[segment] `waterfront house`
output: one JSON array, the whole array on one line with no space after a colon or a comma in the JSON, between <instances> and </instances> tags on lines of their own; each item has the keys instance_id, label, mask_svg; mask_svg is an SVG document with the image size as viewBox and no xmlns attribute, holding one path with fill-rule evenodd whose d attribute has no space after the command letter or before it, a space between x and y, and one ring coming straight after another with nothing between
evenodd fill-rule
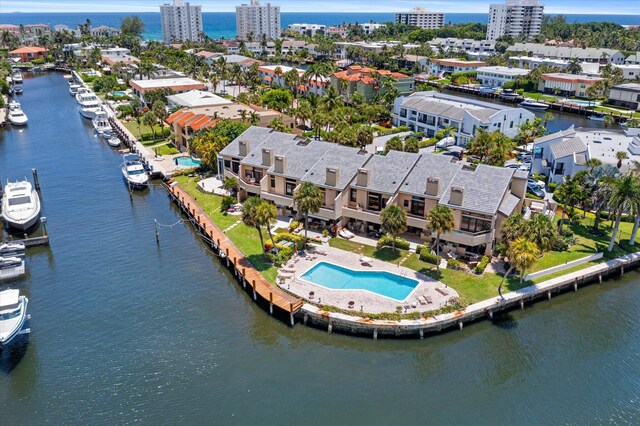
<instances>
[{"instance_id":1,"label":"waterfront house","mask_svg":"<svg viewBox=\"0 0 640 426\"><path fill-rule=\"evenodd\" d=\"M178 107L185 107L187 108L202 107L224 105L229 105L234 102L210 92L201 90L192 90L187 92L171 95L167 97L168 103L168 108L171 109Z\"/></svg>"},{"instance_id":2,"label":"waterfront house","mask_svg":"<svg viewBox=\"0 0 640 426\"><path fill-rule=\"evenodd\" d=\"M567 97L573 97L588 98L587 89L595 83L604 79L600 77L596 77L563 73L549 73L547 74L543 74L538 86L538 90L548 94L556 94Z\"/></svg>"},{"instance_id":3,"label":"waterfront house","mask_svg":"<svg viewBox=\"0 0 640 426\"><path fill-rule=\"evenodd\" d=\"M442 76L446 74L451 74L461 72L472 72L477 70L477 68L486 66L488 63L481 61L469 61L457 59L440 59L432 58L430 61L430 74L435 75Z\"/></svg>"},{"instance_id":4,"label":"waterfront house","mask_svg":"<svg viewBox=\"0 0 640 426\"><path fill-rule=\"evenodd\" d=\"M13 50L9 52L9 58L24 63L32 61L32 60L45 59L49 51L45 48L36 46L24 46L17 49Z\"/></svg>"},{"instance_id":5,"label":"waterfront house","mask_svg":"<svg viewBox=\"0 0 640 426\"><path fill-rule=\"evenodd\" d=\"M476 79L483 85L493 87L502 87L505 83L514 81L518 76L526 76L530 71L522 68L516 68L500 66L489 66L487 67L480 67L476 69L477 75Z\"/></svg>"},{"instance_id":6,"label":"waterfront house","mask_svg":"<svg viewBox=\"0 0 640 426\"><path fill-rule=\"evenodd\" d=\"M116 36L120 34L120 30L116 28L105 26L107 25L103 25L93 28L90 29L90 35L93 37L112 37Z\"/></svg>"},{"instance_id":7,"label":"waterfront house","mask_svg":"<svg viewBox=\"0 0 640 426\"><path fill-rule=\"evenodd\" d=\"M557 59L568 61L574 58L578 59L582 62L597 62L604 63L621 64L625 63L625 55L618 50L602 48L586 48L576 47L548 46L543 44L531 43L514 43L514 45L507 48L507 53L515 55L519 53L529 56L533 56L542 58Z\"/></svg>"},{"instance_id":8,"label":"waterfront house","mask_svg":"<svg viewBox=\"0 0 640 426\"><path fill-rule=\"evenodd\" d=\"M636 83L627 83L611 87L609 95L609 103L635 110L640 110L640 84Z\"/></svg>"},{"instance_id":9,"label":"waterfront house","mask_svg":"<svg viewBox=\"0 0 640 426\"><path fill-rule=\"evenodd\" d=\"M101 56L102 62L110 66L112 66L117 63L122 63L128 65L133 65L138 63L141 61L135 57L128 54L119 53L114 53L108 52L110 53L103 53Z\"/></svg>"},{"instance_id":10,"label":"waterfront house","mask_svg":"<svg viewBox=\"0 0 640 426\"><path fill-rule=\"evenodd\" d=\"M436 132L447 127L454 127L452 135L456 140L457 145L465 146L477 133L480 128L490 132L499 131L509 137L515 137L519 132L518 126L527 121L535 118L534 114L526 109L482 101L475 99L445 94L434 91L417 92L409 96L400 97L395 100L392 118L395 126L407 126L413 131L424 133L428 137L434 137Z\"/></svg>"},{"instance_id":11,"label":"waterfront house","mask_svg":"<svg viewBox=\"0 0 640 426\"><path fill-rule=\"evenodd\" d=\"M488 56L496 53L495 48L495 41L489 40L461 39L457 38L435 38L428 43L434 52L438 52L441 50L443 53L452 51L456 52L463 51L468 55L484 54L480 56Z\"/></svg>"},{"instance_id":12,"label":"waterfront house","mask_svg":"<svg viewBox=\"0 0 640 426\"><path fill-rule=\"evenodd\" d=\"M206 90L206 86L205 84L191 78L185 77L173 77L169 78L163 78L143 80L130 80L129 83L135 94L144 102L144 94L149 91L161 89L166 89L170 90L174 93L182 93L194 90Z\"/></svg>"},{"instance_id":13,"label":"waterfront house","mask_svg":"<svg viewBox=\"0 0 640 426\"><path fill-rule=\"evenodd\" d=\"M364 102L370 102L374 97L383 93L386 89L383 85L383 78L388 77L395 79L394 86L398 91L401 96L413 92L415 86L415 82L414 78L398 72L393 72L386 70L377 70L370 68L353 65L343 71L337 72L331 75L331 83L344 98L348 100L357 92L363 97Z\"/></svg>"}]
</instances>

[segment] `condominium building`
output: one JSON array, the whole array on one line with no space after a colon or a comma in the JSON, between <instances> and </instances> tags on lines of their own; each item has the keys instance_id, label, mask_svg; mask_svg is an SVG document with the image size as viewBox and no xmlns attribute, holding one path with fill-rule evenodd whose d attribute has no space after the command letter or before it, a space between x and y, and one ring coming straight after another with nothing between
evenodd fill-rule
<instances>
[{"instance_id":1,"label":"condominium building","mask_svg":"<svg viewBox=\"0 0 640 426\"><path fill-rule=\"evenodd\" d=\"M479 67L483 67L487 65L487 63L480 61L470 61L458 59L440 59L432 58L430 61L430 74L435 75L444 76L444 74L451 74L461 72L471 72L476 71Z\"/></svg>"},{"instance_id":2,"label":"condominium building","mask_svg":"<svg viewBox=\"0 0 640 426\"><path fill-rule=\"evenodd\" d=\"M505 4L491 4L489 12L487 35L487 40L495 40L502 36L508 36L515 37L524 36L526 37L539 34L541 30L542 21L544 12L544 6L540 0L506 0Z\"/></svg>"},{"instance_id":3,"label":"condominium building","mask_svg":"<svg viewBox=\"0 0 640 426\"><path fill-rule=\"evenodd\" d=\"M177 42L190 40L191 41L201 41L203 32L203 26L201 5L192 5L188 2L183 2L183 0L174 0L172 4L165 4L160 6L161 20L163 39L166 44Z\"/></svg>"},{"instance_id":4,"label":"condominium building","mask_svg":"<svg viewBox=\"0 0 640 426\"><path fill-rule=\"evenodd\" d=\"M627 83L614 86L610 89L609 100L611 104L620 106L636 110L640 110L640 84L636 83Z\"/></svg>"},{"instance_id":5,"label":"condominium building","mask_svg":"<svg viewBox=\"0 0 640 426\"><path fill-rule=\"evenodd\" d=\"M529 70L521 68L516 68L500 66L489 66L485 67L480 67L476 69L477 75L477 80L481 82L482 85L494 87L502 87L505 83L513 81L520 76L526 76L529 72Z\"/></svg>"},{"instance_id":6,"label":"condominium building","mask_svg":"<svg viewBox=\"0 0 640 426\"><path fill-rule=\"evenodd\" d=\"M259 40L264 36L268 39L276 39L280 37L281 28L280 11L280 6L273 6L270 2L260 6L259 0L251 0L251 4L243 4L236 7L236 19L237 39L242 40Z\"/></svg>"},{"instance_id":7,"label":"condominium building","mask_svg":"<svg viewBox=\"0 0 640 426\"><path fill-rule=\"evenodd\" d=\"M543 44L533 43L515 43L507 48L507 53L512 54L521 53L529 57L536 57L550 59L557 59L567 61L573 59L577 59L582 62L595 63L599 63L624 64L626 59L624 54L618 50L603 48L589 48L556 46L548 46Z\"/></svg>"},{"instance_id":8,"label":"condominium building","mask_svg":"<svg viewBox=\"0 0 640 426\"><path fill-rule=\"evenodd\" d=\"M548 94L555 94L568 97L588 98L587 89L597 82L603 80L605 78L563 73L549 73L547 74L542 74L541 80L539 83L538 90Z\"/></svg>"},{"instance_id":9,"label":"condominium building","mask_svg":"<svg viewBox=\"0 0 640 426\"><path fill-rule=\"evenodd\" d=\"M288 30L301 34L313 37L317 34L321 34L322 35L326 33L327 26L320 24L304 24L296 23L288 25Z\"/></svg>"},{"instance_id":10,"label":"condominium building","mask_svg":"<svg viewBox=\"0 0 640 426\"><path fill-rule=\"evenodd\" d=\"M406 13L396 13L395 18L395 24L404 24L419 27L425 29L436 29L444 27L444 13L440 12L433 12L423 8L415 8Z\"/></svg>"},{"instance_id":11,"label":"condominium building","mask_svg":"<svg viewBox=\"0 0 640 426\"><path fill-rule=\"evenodd\" d=\"M449 156L391 151L386 155L372 155L361 149L319 141L305 141L292 135L255 127L251 127L218 154L218 170L221 175L238 179L241 189L238 197L242 200L253 194L272 202L282 214L294 215L298 213L293 197L301 183L310 182L318 186L324 196L324 203L318 211L309 214L309 221L326 226L334 225L347 226L355 232L367 232L381 229L380 213L387 205L397 205L406 211L408 231L428 242L436 237L426 230L428 213L436 205L445 205L453 211L455 222L454 229L440 237L444 250L459 253L490 253L499 239L503 222L510 215L521 210L525 202L527 173L511 169L480 165L474 168L465 163L455 161Z\"/></svg>"},{"instance_id":12,"label":"condominium building","mask_svg":"<svg viewBox=\"0 0 640 426\"><path fill-rule=\"evenodd\" d=\"M388 77L394 79L394 86L402 96L413 92L415 85L415 78L398 72L392 72L388 70L375 70L375 69L352 65L345 70L334 73L331 77L331 83L347 101L356 93L360 94L365 102L369 102L377 95L384 93L387 89L384 87L382 79Z\"/></svg>"},{"instance_id":13,"label":"condominium building","mask_svg":"<svg viewBox=\"0 0 640 426\"><path fill-rule=\"evenodd\" d=\"M434 91L416 92L409 96L396 98L392 117L394 124L398 126L408 126L410 130L423 133L428 137L434 137L437 132L447 127L455 129L450 136L455 137L457 145L465 146L477 133L481 129L491 132L498 131L510 137L515 137L519 132L519 126L529 120L533 121L536 117L533 113L523 108L505 106L452 95L444 94Z\"/></svg>"}]
</instances>

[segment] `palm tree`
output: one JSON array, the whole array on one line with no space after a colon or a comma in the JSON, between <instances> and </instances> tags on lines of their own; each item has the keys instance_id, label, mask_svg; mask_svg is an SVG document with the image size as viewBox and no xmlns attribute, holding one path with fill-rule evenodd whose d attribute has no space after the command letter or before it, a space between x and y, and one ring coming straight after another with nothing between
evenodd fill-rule
<instances>
[{"instance_id":1,"label":"palm tree","mask_svg":"<svg viewBox=\"0 0 640 426\"><path fill-rule=\"evenodd\" d=\"M223 189L224 189L230 193L235 192L237 197L238 195L239 197L238 191L240 187L239 186L238 180L234 177L226 177L223 182Z\"/></svg>"},{"instance_id":2,"label":"palm tree","mask_svg":"<svg viewBox=\"0 0 640 426\"><path fill-rule=\"evenodd\" d=\"M277 209L275 205L265 200L263 200L256 206L255 211L256 219L260 224L262 226L266 227L270 240L273 241L273 237L271 231L271 226L277 219Z\"/></svg>"},{"instance_id":3,"label":"palm tree","mask_svg":"<svg viewBox=\"0 0 640 426\"><path fill-rule=\"evenodd\" d=\"M161 126L161 139L165 138L164 137L164 123L168 115L167 109L165 103L160 100L154 102L152 106L152 110L159 122Z\"/></svg>"},{"instance_id":4,"label":"palm tree","mask_svg":"<svg viewBox=\"0 0 640 426\"><path fill-rule=\"evenodd\" d=\"M526 235L529 240L536 244L542 255L546 251L550 250L556 237L556 230L551 220L548 216L541 214L536 214L526 223Z\"/></svg>"},{"instance_id":5,"label":"palm tree","mask_svg":"<svg viewBox=\"0 0 640 426\"><path fill-rule=\"evenodd\" d=\"M306 247L307 240L308 218L309 213L316 213L324 204L324 195L316 185L310 182L303 182L295 192L293 199L298 210L304 214L305 246Z\"/></svg>"},{"instance_id":6,"label":"palm tree","mask_svg":"<svg viewBox=\"0 0 640 426\"><path fill-rule=\"evenodd\" d=\"M157 117L154 113L153 111L147 111L142 117L142 121L143 123L151 128L153 135L153 141L155 142L156 138L155 127L155 125L157 121Z\"/></svg>"},{"instance_id":7,"label":"palm tree","mask_svg":"<svg viewBox=\"0 0 640 426\"><path fill-rule=\"evenodd\" d=\"M620 151L616 152L616 157L618 160L617 164L617 168L620 169L622 167L623 161L624 159L628 159L628 156L626 152L624 151Z\"/></svg>"},{"instance_id":8,"label":"palm tree","mask_svg":"<svg viewBox=\"0 0 640 426\"><path fill-rule=\"evenodd\" d=\"M255 111L252 110L250 114L249 115L249 120L250 124L255 126L256 125L260 122L260 118L259 114Z\"/></svg>"},{"instance_id":9,"label":"palm tree","mask_svg":"<svg viewBox=\"0 0 640 426\"><path fill-rule=\"evenodd\" d=\"M581 198L583 189L580 186L575 179L570 179L558 187L554 193L558 198L563 200L563 204L562 213L559 225L559 231L562 231L565 212L570 219L572 215L573 208L577 201Z\"/></svg>"},{"instance_id":10,"label":"palm tree","mask_svg":"<svg viewBox=\"0 0 640 426\"><path fill-rule=\"evenodd\" d=\"M405 232L407 228L406 221L406 213L401 207L392 204L384 208L380 214L381 226L384 232L393 236L392 250L395 250L395 245L398 234Z\"/></svg>"},{"instance_id":11,"label":"palm tree","mask_svg":"<svg viewBox=\"0 0 640 426\"><path fill-rule=\"evenodd\" d=\"M262 224L259 219L260 219L257 212L257 208L262 202L259 197L253 196L247 199L243 204L242 213L242 222L246 225L250 227L254 227L258 232L263 253L266 253L263 238L262 232L261 228Z\"/></svg>"},{"instance_id":12,"label":"palm tree","mask_svg":"<svg viewBox=\"0 0 640 426\"><path fill-rule=\"evenodd\" d=\"M610 210L615 217L615 223L608 249L610 253L613 249L620 225L622 214L627 211L632 217L640 213L640 183L635 175L628 173L615 182L609 204Z\"/></svg>"},{"instance_id":13,"label":"palm tree","mask_svg":"<svg viewBox=\"0 0 640 426\"><path fill-rule=\"evenodd\" d=\"M452 210L445 206L438 205L429 211L427 218L427 229L436 234L436 240L435 244L436 250L436 257L439 258L439 243L441 234L451 231L454 228L455 224L454 216ZM437 270L439 273L439 261L437 261Z\"/></svg>"},{"instance_id":14,"label":"palm tree","mask_svg":"<svg viewBox=\"0 0 640 426\"><path fill-rule=\"evenodd\" d=\"M605 114L604 120L605 128L607 128L612 125L615 124L615 119L612 115L608 114L606 116Z\"/></svg>"},{"instance_id":15,"label":"palm tree","mask_svg":"<svg viewBox=\"0 0 640 426\"><path fill-rule=\"evenodd\" d=\"M580 74L582 71L582 66L579 58L575 57L570 59L566 69L567 73L572 74Z\"/></svg>"},{"instance_id":16,"label":"palm tree","mask_svg":"<svg viewBox=\"0 0 640 426\"><path fill-rule=\"evenodd\" d=\"M502 286L507 276L512 272L514 268L518 268L521 272L520 281L522 283L526 269L535 263L540 254L540 251L536 244L524 237L520 237L511 243L507 255L510 266L503 277L498 288L498 293L502 299Z\"/></svg>"},{"instance_id":17,"label":"palm tree","mask_svg":"<svg viewBox=\"0 0 640 426\"><path fill-rule=\"evenodd\" d=\"M508 247L512 242L525 235L526 233L527 222L524 218L521 213L514 213L505 220L502 227L502 241L504 245Z\"/></svg>"}]
</instances>

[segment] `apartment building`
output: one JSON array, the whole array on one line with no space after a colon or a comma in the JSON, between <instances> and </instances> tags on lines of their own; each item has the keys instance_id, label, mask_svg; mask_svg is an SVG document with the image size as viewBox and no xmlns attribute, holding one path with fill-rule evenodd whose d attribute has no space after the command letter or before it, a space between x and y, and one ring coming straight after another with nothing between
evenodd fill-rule
<instances>
[{"instance_id":1,"label":"apartment building","mask_svg":"<svg viewBox=\"0 0 640 426\"><path fill-rule=\"evenodd\" d=\"M563 73L549 73L542 75L542 79L539 83L538 90L548 94L556 94L567 97L573 97L588 98L587 89L597 82L605 79L602 78L583 75L579 75Z\"/></svg>"},{"instance_id":2,"label":"apartment building","mask_svg":"<svg viewBox=\"0 0 640 426\"><path fill-rule=\"evenodd\" d=\"M395 24L404 24L419 27L425 29L436 29L444 27L445 15L441 12L433 12L423 8L415 8L405 13L401 12L395 14Z\"/></svg>"},{"instance_id":3,"label":"apartment building","mask_svg":"<svg viewBox=\"0 0 640 426\"><path fill-rule=\"evenodd\" d=\"M495 46L495 41L489 40L459 39L460 38L435 38L428 43L434 52L439 52L441 49L443 52L456 51L463 51L469 55L476 55L481 54L484 56L488 56L496 53Z\"/></svg>"},{"instance_id":4,"label":"apartment building","mask_svg":"<svg viewBox=\"0 0 640 426\"><path fill-rule=\"evenodd\" d=\"M91 28L90 31L91 36L98 37L112 37L116 36L120 34L120 30L116 28L111 27L104 25L99 26L94 28Z\"/></svg>"},{"instance_id":5,"label":"apartment building","mask_svg":"<svg viewBox=\"0 0 640 426\"><path fill-rule=\"evenodd\" d=\"M192 5L188 2L183 2L183 0L174 0L172 4L165 4L160 6L161 22L164 43L169 44L177 42L190 41L201 41L203 32L202 9L202 5Z\"/></svg>"},{"instance_id":6,"label":"apartment building","mask_svg":"<svg viewBox=\"0 0 640 426\"><path fill-rule=\"evenodd\" d=\"M295 32L299 34L306 35L312 37L318 34L322 35L326 34L327 26L320 24L314 24L294 23L287 26L289 31Z\"/></svg>"},{"instance_id":7,"label":"apartment building","mask_svg":"<svg viewBox=\"0 0 640 426\"><path fill-rule=\"evenodd\" d=\"M395 81L394 86L401 95L409 94L414 90L415 82L414 78L398 72L393 72L386 70L376 70L364 67L352 65L345 70L335 73L331 77L331 83L345 99L349 99L356 93L360 94L363 98L365 102L369 102L377 95L384 93L385 89L379 80L386 77L392 77Z\"/></svg>"},{"instance_id":8,"label":"apartment building","mask_svg":"<svg viewBox=\"0 0 640 426\"><path fill-rule=\"evenodd\" d=\"M611 87L609 97L609 102L616 105L636 110L640 110L640 84L636 83L628 83Z\"/></svg>"},{"instance_id":9,"label":"apartment building","mask_svg":"<svg viewBox=\"0 0 640 426\"><path fill-rule=\"evenodd\" d=\"M275 6L270 3L261 5L259 0L251 0L250 4L243 4L236 7L236 27L238 40L260 40L263 36L270 40L279 39L281 32L280 6Z\"/></svg>"},{"instance_id":10,"label":"apartment building","mask_svg":"<svg viewBox=\"0 0 640 426\"><path fill-rule=\"evenodd\" d=\"M26 63L37 59L45 59L48 53L47 49L43 47L33 46L24 46L17 49L8 52L9 57L20 62Z\"/></svg>"},{"instance_id":11,"label":"apartment building","mask_svg":"<svg viewBox=\"0 0 640 426\"><path fill-rule=\"evenodd\" d=\"M298 76L297 91L302 94L315 94L321 97L330 83L330 79L321 76L313 79L305 79L304 77L305 71L303 70L283 65L263 65L258 68L260 77L263 83L271 86L282 87L288 87L285 75L292 70L295 70Z\"/></svg>"},{"instance_id":12,"label":"apartment building","mask_svg":"<svg viewBox=\"0 0 640 426\"><path fill-rule=\"evenodd\" d=\"M274 203L282 214L297 214L293 196L301 182L312 182L320 188L324 195L324 204L319 211L310 215L310 220L318 221L326 226L334 225L347 226L356 232L366 232L380 229L380 213L388 205L395 204L406 210L408 230L428 242L435 237L426 229L428 212L437 205L445 205L453 210L455 221L454 230L441 236L444 251L481 254L490 252L499 238L503 220L523 207L526 189L527 172L481 165L474 168L467 164L453 162L452 157L430 154L419 154L391 151L386 156L369 154L362 150L331 143L299 140L292 135L251 127L220 152L218 158L219 174L239 178L241 200L253 194Z\"/></svg>"},{"instance_id":13,"label":"apartment building","mask_svg":"<svg viewBox=\"0 0 640 426\"><path fill-rule=\"evenodd\" d=\"M380 53L402 44L405 51L420 46L416 44L406 44L396 41L391 41L369 42L359 41L361 42L335 42L334 56L338 59L347 59L350 48L356 48L375 53Z\"/></svg>"},{"instance_id":14,"label":"apartment building","mask_svg":"<svg viewBox=\"0 0 640 426\"><path fill-rule=\"evenodd\" d=\"M440 75L451 74L459 72L471 72L476 70L477 68L486 66L487 63L480 61L469 61L457 59L440 59L432 58L430 61L430 73L433 75Z\"/></svg>"},{"instance_id":15,"label":"apartment building","mask_svg":"<svg viewBox=\"0 0 640 426\"><path fill-rule=\"evenodd\" d=\"M477 75L477 80L481 82L482 85L493 87L502 87L505 83L514 81L518 76L526 76L529 72L529 70L521 68L515 68L500 66L491 66L487 67L480 67L476 69Z\"/></svg>"},{"instance_id":16,"label":"apartment building","mask_svg":"<svg viewBox=\"0 0 640 426\"><path fill-rule=\"evenodd\" d=\"M476 134L480 128L490 132L499 131L509 137L515 137L519 132L518 126L529 120L533 120L536 116L531 112L521 107L510 107L452 95L444 94L434 91L417 92L409 96L396 98L392 117L394 124L398 126L407 126L413 131L424 133L428 137L434 137L437 131L451 126L455 129L451 136L456 138L456 145L465 146Z\"/></svg>"},{"instance_id":17,"label":"apartment building","mask_svg":"<svg viewBox=\"0 0 640 426\"><path fill-rule=\"evenodd\" d=\"M505 4L491 4L489 12L487 34L487 40L495 40L502 36L518 37L522 36L526 37L536 35L540 33L544 12L544 6L540 0L506 0Z\"/></svg>"},{"instance_id":18,"label":"apartment building","mask_svg":"<svg viewBox=\"0 0 640 426\"><path fill-rule=\"evenodd\" d=\"M47 24L28 24L22 25L4 24L0 24L0 33L7 32L17 37L20 44L32 45L42 41L38 38L51 34L51 27Z\"/></svg>"},{"instance_id":19,"label":"apartment building","mask_svg":"<svg viewBox=\"0 0 640 426\"><path fill-rule=\"evenodd\" d=\"M591 48L551 46L535 43L514 43L514 45L507 48L507 52L512 54L523 53L525 57L533 57L549 59L557 59L567 61L576 58L582 62L620 64L624 64L626 59L624 54L618 50L602 48Z\"/></svg>"},{"instance_id":20,"label":"apartment building","mask_svg":"<svg viewBox=\"0 0 640 426\"><path fill-rule=\"evenodd\" d=\"M161 89L166 89L170 90L174 93L182 93L194 90L206 90L206 85L196 80L186 77L171 77L169 78L163 78L143 80L130 80L129 83L135 94L144 102L144 94L149 91Z\"/></svg>"}]
</instances>

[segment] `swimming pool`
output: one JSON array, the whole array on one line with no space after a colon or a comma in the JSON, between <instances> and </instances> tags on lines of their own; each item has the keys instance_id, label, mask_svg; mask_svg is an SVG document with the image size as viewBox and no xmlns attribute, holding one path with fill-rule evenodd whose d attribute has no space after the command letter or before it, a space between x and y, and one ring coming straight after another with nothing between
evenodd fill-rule
<instances>
[{"instance_id":1,"label":"swimming pool","mask_svg":"<svg viewBox=\"0 0 640 426\"><path fill-rule=\"evenodd\" d=\"M115 91L111 94L114 96L126 96L126 92L122 91Z\"/></svg>"},{"instance_id":2,"label":"swimming pool","mask_svg":"<svg viewBox=\"0 0 640 426\"><path fill-rule=\"evenodd\" d=\"M419 281L388 272L384 271L356 271L326 262L320 262L302 275L301 278L311 283L335 290L363 290L378 294L399 301L405 300L419 284Z\"/></svg>"},{"instance_id":3,"label":"swimming pool","mask_svg":"<svg viewBox=\"0 0 640 426\"><path fill-rule=\"evenodd\" d=\"M201 165L201 161L196 161L191 158L191 157L186 156L184 157L179 157L174 159L175 163L175 164L183 166L192 167L198 167Z\"/></svg>"},{"instance_id":4,"label":"swimming pool","mask_svg":"<svg viewBox=\"0 0 640 426\"><path fill-rule=\"evenodd\" d=\"M590 101L574 100L570 100L566 102L576 105L585 106L596 106L600 105L600 102L594 101L588 102Z\"/></svg>"}]
</instances>

